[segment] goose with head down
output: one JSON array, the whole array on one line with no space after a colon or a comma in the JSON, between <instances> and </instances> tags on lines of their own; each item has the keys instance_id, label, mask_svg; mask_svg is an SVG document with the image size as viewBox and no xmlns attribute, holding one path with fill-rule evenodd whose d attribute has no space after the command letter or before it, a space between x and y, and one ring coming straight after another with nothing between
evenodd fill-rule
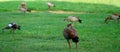
<instances>
[{"instance_id":1,"label":"goose with head down","mask_svg":"<svg viewBox=\"0 0 120 52\"><path fill-rule=\"evenodd\" d=\"M51 2L47 2L48 9L51 10L54 8L52 7L56 7L54 6L56 5Z\"/></svg>"},{"instance_id":2,"label":"goose with head down","mask_svg":"<svg viewBox=\"0 0 120 52\"><path fill-rule=\"evenodd\" d=\"M22 2L18 9L22 12L23 12L24 15L26 12L31 12L31 10L27 8L25 0L24 2Z\"/></svg>"},{"instance_id":3,"label":"goose with head down","mask_svg":"<svg viewBox=\"0 0 120 52\"><path fill-rule=\"evenodd\" d=\"M119 21L120 17L120 14L113 14L109 16L105 19L105 23L108 23L110 20Z\"/></svg>"},{"instance_id":4,"label":"goose with head down","mask_svg":"<svg viewBox=\"0 0 120 52\"><path fill-rule=\"evenodd\" d=\"M80 19L76 16L68 16L68 17L64 19L64 21L73 22L71 23L76 22L82 23L82 20Z\"/></svg>"},{"instance_id":5,"label":"goose with head down","mask_svg":"<svg viewBox=\"0 0 120 52\"><path fill-rule=\"evenodd\" d=\"M15 31L16 29L21 30L21 27L15 23L9 23L7 26L2 29L2 33L3 32L7 29L11 29L10 30L11 33Z\"/></svg>"}]
</instances>

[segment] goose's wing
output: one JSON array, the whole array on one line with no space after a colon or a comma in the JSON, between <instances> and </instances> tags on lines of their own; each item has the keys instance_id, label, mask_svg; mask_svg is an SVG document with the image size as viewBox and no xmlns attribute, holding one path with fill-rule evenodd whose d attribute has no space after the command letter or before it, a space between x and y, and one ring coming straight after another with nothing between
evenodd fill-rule
<instances>
[{"instance_id":1,"label":"goose's wing","mask_svg":"<svg viewBox=\"0 0 120 52\"><path fill-rule=\"evenodd\" d=\"M69 35L70 38L74 38L77 34L77 33L75 29L72 29L66 28L64 31L68 37Z\"/></svg>"}]
</instances>

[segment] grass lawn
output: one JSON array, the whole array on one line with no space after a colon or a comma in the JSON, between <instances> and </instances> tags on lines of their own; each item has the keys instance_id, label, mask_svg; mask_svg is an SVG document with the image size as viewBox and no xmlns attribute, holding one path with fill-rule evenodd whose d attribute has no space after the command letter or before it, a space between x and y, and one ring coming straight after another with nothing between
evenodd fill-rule
<instances>
[{"instance_id":1,"label":"grass lawn","mask_svg":"<svg viewBox=\"0 0 120 52\"><path fill-rule=\"evenodd\" d=\"M72 2L67 2L67 0L61 4L61 2L59 1L54 1L55 5L56 3L57 5L54 9L55 11L59 10L66 11L81 12L85 12L87 13L77 14L60 14L52 13L48 12L47 7L43 7L47 5L44 5L45 1L38 2L36 1L28 1L28 2L27 6L31 9L35 10L37 12L28 13L25 15L24 15L20 12L17 11L17 8L21 1L14 1L0 2L0 24L0 30L10 22L15 22L21 25L21 30L16 30L15 33L10 33L9 30L6 30L5 33L1 33L0 31L0 52L119 52L120 48L120 26L120 20L119 23L118 23L114 21L111 21L107 24L104 23L104 19L112 13L120 13L120 7L118 6L110 5L106 4L86 3L76 2L78 3ZM70 50L67 44L67 42L64 38L62 34L63 29L65 28L68 23L69 22L64 22L63 19L70 15L74 15L79 17L83 22L82 24L78 23L76 23L74 24L74 28L78 31L79 37L78 49L75 49L75 44L71 41L72 48ZM39 6L38 8L38 5L41 5L41 7ZM5 6L7 7L4 7ZM12 6L14 7L11 7ZM61 7L63 8L60 8Z\"/></svg>"}]
</instances>

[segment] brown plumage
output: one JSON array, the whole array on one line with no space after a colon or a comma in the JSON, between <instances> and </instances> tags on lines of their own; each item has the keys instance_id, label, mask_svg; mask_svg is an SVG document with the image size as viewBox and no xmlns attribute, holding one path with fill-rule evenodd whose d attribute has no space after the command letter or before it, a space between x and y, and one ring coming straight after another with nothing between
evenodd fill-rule
<instances>
[{"instance_id":1,"label":"brown plumage","mask_svg":"<svg viewBox=\"0 0 120 52\"><path fill-rule=\"evenodd\" d=\"M26 2L24 0L24 3L23 1L19 7L19 10L25 14L27 12L31 12L31 10L26 7Z\"/></svg>"},{"instance_id":2,"label":"brown plumage","mask_svg":"<svg viewBox=\"0 0 120 52\"><path fill-rule=\"evenodd\" d=\"M76 16L68 16L68 17L64 19L64 21L73 22L71 23L76 22L82 23L82 20L80 19Z\"/></svg>"},{"instance_id":3,"label":"brown plumage","mask_svg":"<svg viewBox=\"0 0 120 52\"><path fill-rule=\"evenodd\" d=\"M120 17L120 14L113 14L111 15L105 19L105 23L108 23L110 20L119 21Z\"/></svg>"},{"instance_id":4,"label":"brown plumage","mask_svg":"<svg viewBox=\"0 0 120 52\"><path fill-rule=\"evenodd\" d=\"M15 23L9 23L7 26L2 29L2 33L3 32L7 29L11 29L10 30L11 33L15 31L16 29L20 30L22 28L20 26Z\"/></svg>"},{"instance_id":5,"label":"brown plumage","mask_svg":"<svg viewBox=\"0 0 120 52\"><path fill-rule=\"evenodd\" d=\"M68 24L66 28L64 29L63 34L68 43L68 44L71 49L70 41L68 40L72 39L72 41L76 44L76 48L78 48L78 43L77 45L78 41L78 34L76 30L72 27L72 24Z\"/></svg>"}]
</instances>

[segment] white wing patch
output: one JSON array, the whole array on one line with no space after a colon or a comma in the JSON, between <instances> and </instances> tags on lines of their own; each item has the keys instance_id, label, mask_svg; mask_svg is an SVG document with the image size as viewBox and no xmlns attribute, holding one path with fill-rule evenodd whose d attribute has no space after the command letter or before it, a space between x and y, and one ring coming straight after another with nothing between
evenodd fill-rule
<instances>
[{"instance_id":1,"label":"white wing patch","mask_svg":"<svg viewBox=\"0 0 120 52\"><path fill-rule=\"evenodd\" d=\"M9 28L10 27L14 26L12 24L8 24Z\"/></svg>"}]
</instances>

